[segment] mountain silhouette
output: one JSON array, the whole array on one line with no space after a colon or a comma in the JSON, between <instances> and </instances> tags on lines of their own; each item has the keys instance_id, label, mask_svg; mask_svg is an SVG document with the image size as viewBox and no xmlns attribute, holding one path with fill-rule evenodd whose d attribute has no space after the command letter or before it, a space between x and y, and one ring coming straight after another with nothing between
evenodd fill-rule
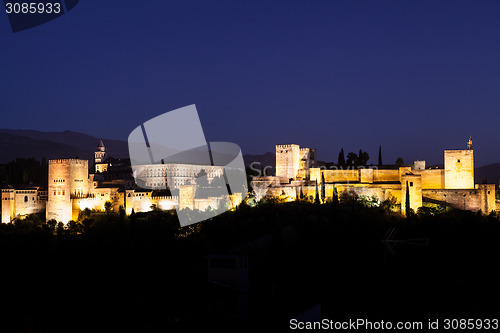
<instances>
[{"instance_id":1,"label":"mountain silhouette","mask_svg":"<svg viewBox=\"0 0 500 333\"><path fill-rule=\"evenodd\" d=\"M48 159L69 158L73 158L77 157L84 159L93 160L94 154L100 139L102 139L109 155L117 158L128 157L128 146L126 141L115 140L95 137L85 134L71 131L57 132L44 132L32 130L22 130L0 129L0 163L7 163L17 158L29 158L33 157L40 161L44 156Z\"/></svg>"}]
</instances>

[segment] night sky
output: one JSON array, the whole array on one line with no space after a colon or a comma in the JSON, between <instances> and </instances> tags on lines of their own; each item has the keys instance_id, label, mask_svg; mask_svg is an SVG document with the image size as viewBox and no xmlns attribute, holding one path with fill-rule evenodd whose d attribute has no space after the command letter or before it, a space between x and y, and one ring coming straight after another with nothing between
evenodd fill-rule
<instances>
[{"instance_id":1,"label":"night sky","mask_svg":"<svg viewBox=\"0 0 500 333\"><path fill-rule=\"evenodd\" d=\"M126 140L130 132L141 123L164 112L195 103L208 141L230 141L240 145L244 153L258 154L273 150L276 143L292 143L318 148L318 159L336 161L339 149L358 152L360 148L370 153L372 163L377 163L378 148L381 144L385 163L393 163L399 155L407 162L424 158L430 163L443 163L443 149L465 149L469 133L474 139L476 166L500 161L500 2L490 1L309 1L140 1L82 0L72 11L53 21L25 31L12 34L6 14L0 12L0 128L58 131L72 130L100 137Z\"/></svg>"}]
</instances>

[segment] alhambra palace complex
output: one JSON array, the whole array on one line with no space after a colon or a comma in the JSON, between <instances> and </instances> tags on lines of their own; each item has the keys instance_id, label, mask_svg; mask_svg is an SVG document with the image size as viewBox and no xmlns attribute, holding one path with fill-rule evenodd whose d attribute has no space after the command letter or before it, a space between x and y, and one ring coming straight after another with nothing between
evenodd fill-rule
<instances>
[{"instance_id":1,"label":"alhambra palace complex","mask_svg":"<svg viewBox=\"0 0 500 333\"><path fill-rule=\"evenodd\" d=\"M352 195L372 197L380 202L391 199L401 207L402 214L406 214L407 191L409 191L409 207L416 212L425 202L443 205L463 210L480 211L485 214L496 211L495 190L495 184L475 184L472 143L471 139L467 150L444 150L444 169L426 168L426 161L415 161L413 166L402 166L398 168L370 167L334 169L317 168L316 153L315 149L303 148L296 144L276 145L276 176L253 178L252 185L258 200L267 195L284 198L286 200L294 200L302 195L308 198L315 198L319 185L324 181L325 200L330 199L335 195Z\"/></svg>"},{"instance_id":2,"label":"alhambra palace complex","mask_svg":"<svg viewBox=\"0 0 500 333\"><path fill-rule=\"evenodd\" d=\"M104 210L107 201L115 212L124 207L126 213L149 211L155 206L162 210L189 208L203 210L225 204L231 207L237 206L244 198L237 194L218 197L210 197L199 195L193 190L197 175L203 168L209 181L222 175L224 167L200 165L177 164L145 165L141 172L147 175L147 185L150 189L142 189L136 185L128 159L106 158L106 150L101 140L94 157L94 173L89 173L89 161L79 159L49 160L48 189L44 190L39 187L3 188L1 194L2 202L1 221L6 223L29 214L46 211L46 220L54 219L64 223L77 219L80 211L86 208ZM314 198L320 187L324 189L325 201L335 196L348 195L365 196L381 201L390 199L401 207L402 214L406 214L406 201L409 196L409 207L415 211L426 202L445 205L459 209L477 211L487 214L496 210L495 184L475 184L472 145L465 150L444 150L444 169L426 168L425 161L415 161L413 165L389 168L370 166L357 168L327 169L319 167L315 157L317 151L294 144L276 145L276 176L254 177L251 184L257 201L266 196L285 198L289 201L302 197ZM177 195L166 195L164 191L167 173L171 176L170 190Z\"/></svg>"},{"instance_id":3,"label":"alhambra palace complex","mask_svg":"<svg viewBox=\"0 0 500 333\"><path fill-rule=\"evenodd\" d=\"M153 165L142 165L139 171L148 180L144 185L149 189L144 189L137 186L128 159L122 159L106 158L106 148L101 140L94 155L94 173L89 173L89 161L79 159L67 159L49 160L48 183L48 189L44 190L39 187L26 187L15 189L11 187L2 189L2 211L1 218L3 223L7 223L18 217L22 217L29 214L46 211L46 221L53 219L59 222L66 223L71 220L76 220L80 211L86 209L105 210L105 202L110 202L113 210L118 211L120 207L124 207L126 214L151 211L153 206L163 210L180 209L186 208L202 210L218 207L222 204L226 204L230 208L237 206L243 199L241 195L237 193L215 197L209 196L205 193L194 193L196 177L202 169L206 171L208 182L222 175L224 167L208 165L169 164ZM171 183L167 194L165 190L168 172Z\"/></svg>"}]
</instances>

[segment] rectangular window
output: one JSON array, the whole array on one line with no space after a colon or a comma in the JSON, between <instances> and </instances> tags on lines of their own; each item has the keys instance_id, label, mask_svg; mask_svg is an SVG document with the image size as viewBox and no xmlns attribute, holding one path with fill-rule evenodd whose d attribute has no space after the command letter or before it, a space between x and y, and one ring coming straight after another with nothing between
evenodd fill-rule
<instances>
[{"instance_id":1,"label":"rectangular window","mask_svg":"<svg viewBox=\"0 0 500 333\"><path fill-rule=\"evenodd\" d=\"M410 187L413 187L413 182L410 182Z\"/></svg>"}]
</instances>

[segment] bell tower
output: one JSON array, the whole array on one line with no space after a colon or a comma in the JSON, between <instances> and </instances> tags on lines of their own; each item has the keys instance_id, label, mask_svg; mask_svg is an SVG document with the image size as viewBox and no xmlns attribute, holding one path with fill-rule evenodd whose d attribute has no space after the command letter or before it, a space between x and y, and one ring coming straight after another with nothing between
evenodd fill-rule
<instances>
[{"instance_id":1,"label":"bell tower","mask_svg":"<svg viewBox=\"0 0 500 333\"><path fill-rule=\"evenodd\" d=\"M101 139L94 154L94 158L95 172L102 172L107 170L107 165L108 164L104 163L106 156L106 149Z\"/></svg>"}]
</instances>

